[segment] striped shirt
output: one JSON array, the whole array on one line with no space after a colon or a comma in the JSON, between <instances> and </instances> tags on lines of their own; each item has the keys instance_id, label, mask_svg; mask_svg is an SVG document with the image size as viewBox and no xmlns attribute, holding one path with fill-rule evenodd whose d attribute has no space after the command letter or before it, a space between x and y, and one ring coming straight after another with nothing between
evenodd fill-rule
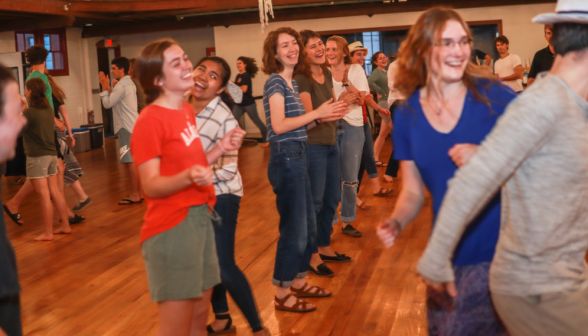
<instances>
[{"instance_id":1,"label":"striped shirt","mask_svg":"<svg viewBox=\"0 0 588 336\"><path fill-rule=\"evenodd\" d=\"M196 122L201 141L205 152L209 151L216 146L219 141L230 131L239 126L231 111L225 103L221 101L220 95L210 102L204 110L196 115ZM214 175L213 179L216 195L227 194L231 194L242 197L243 195L243 186L241 176L238 170L238 150L226 152L213 163L212 167ZM191 103L189 95L186 100Z\"/></svg>"},{"instance_id":2,"label":"striped shirt","mask_svg":"<svg viewBox=\"0 0 588 336\"><path fill-rule=\"evenodd\" d=\"M294 90L291 89L284 78L276 73L272 73L264 85L264 95L263 99L268 131L268 135L267 138L269 142L296 141L307 141L306 125L294 130L278 135L274 133L271 123L271 115L270 111L269 98L275 94L279 94L283 96L285 100L285 118L294 118L305 114L305 110L299 95L298 85L295 80L292 80L292 85Z\"/></svg>"}]
</instances>

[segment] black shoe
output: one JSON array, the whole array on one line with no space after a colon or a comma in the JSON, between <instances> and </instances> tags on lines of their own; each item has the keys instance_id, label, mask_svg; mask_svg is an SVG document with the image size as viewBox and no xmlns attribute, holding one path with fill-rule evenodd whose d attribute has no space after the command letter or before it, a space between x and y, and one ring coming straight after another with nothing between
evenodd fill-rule
<instances>
[{"instance_id":1,"label":"black shoe","mask_svg":"<svg viewBox=\"0 0 588 336\"><path fill-rule=\"evenodd\" d=\"M90 197L86 197L88 198L84 201L79 201L76 206L71 210L75 211L79 211L86 207L88 205L92 202L92 199Z\"/></svg>"},{"instance_id":2,"label":"black shoe","mask_svg":"<svg viewBox=\"0 0 588 336\"><path fill-rule=\"evenodd\" d=\"M215 314L215 318L218 320L228 320L227 323L223 329L215 332L211 325L207 325L207 331L209 336L223 335L225 334L236 333L236 327L232 325L232 319L229 314Z\"/></svg>"},{"instance_id":3,"label":"black shoe","mask_svg":"<svg viewBox=\"0 0 588 336\"><path fill-rule=\"evenodd\" d=\"M334 277L334 273L324 262L317 267L317 269L313 268L310 264L308 269L310 272L322 277Z\"/></svg>"},{"instance_id":4,"label":"black shoe","mask_svg":"<svg viewBox=\"0 0 588 336\"><path fill-rule=\"evenodd\" d=\"M75 214L73 218L69 218L69 223L70 225L82 223L86 218L82 216ZM61 222L61 220L58 221Z\"/></svg>"},{"instance_id":5,"label":"black shoe","mask_svg":"<svg viewBox=\"0 0 588 336\"><path fill-rule=\"evenodd\" d=\"M343 228L342 229L342 233L348 235L352 237L361 237L362 235L362 233L354 228L351 224L349 224Z\"/></svg>"},{"instance_id":6,"label":"black shoe","mask_svg":"<svg viewBox=\"0 0 588 336\"><path fill-rule=\"evenodd\" d=\"M349 262L351 261L351 257L347 256L344 254L340 254L337 252L335 252L336 256L329 256L321 254L319 254L319 255L323 261L324 262L331 262L338 263Z\"/></svg>"}]
</instances>

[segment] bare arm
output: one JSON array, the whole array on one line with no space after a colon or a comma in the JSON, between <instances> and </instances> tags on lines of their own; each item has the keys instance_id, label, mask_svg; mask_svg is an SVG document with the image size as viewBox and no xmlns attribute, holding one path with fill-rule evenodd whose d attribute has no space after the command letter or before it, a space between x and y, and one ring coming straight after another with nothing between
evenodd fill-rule
<instances>
[{"instance_id":1,"label":"bare arm","mask_svg":"<svg viewBox=\"0 0 588 336\"><path fill-rule=\"evenodd\" d=\"M501 80L504 81L508 81L521 79L523 75L523 70L521 65L519 65L514 68L515 73L512 75L504 77L500 77Z\"/></svg>"},{"instance_id":2,"label":"bare arm","mask_svg":"<svg viewBox=\"0 0 588 336\"><path fill-rule=\"evenodd\" d=\"M243 85L238 87L240 87L240 89L244 92L242 93L246 93L248 89L248 85Z\"/></svg>"},{"instance_id":3,"label":"bare arm","mask_svg":"<svg viewBox=\"0 0 588 336\"><path fill-rule=\"evenodd\" d=\"M241 145L246 132L240 128L236 127L226 133L216 146L206 153L206 155L209 165L211 165L224 154L230 151L234 151L239 149Z\"/></svg>"},{"instance_id":4,"label":"bare arm","mask_svg":"<svg viewBox=\"0 0 588 336\"><path fill-rule=\"evenodd\" d=\"M60 114L63 116L64 122L68 132L68 138L70 143L70 147L74 147L75 145L75 139L73 135L69 116L66 110L66 109L65 105L61 105L59 109Z\"/></svg>"},{"instance_id":5,"label":"bare arm","mask_svg":"<svg viewBox=\"0 0 588 336\"><path fill-rule=\"evenodd\" d=\"M141 184L146 195L150 198L160 198L169 196L189 186L194 183L201 186L210 185L212 182L212 170L210 167L198 166L194 166L183 171L175 175L169 176L160 176L160 158L157 157L138 165Z\"/></svg>"},{"instance_id":6,"label":"bare arm","mask_svg":"<svg viewBox=\"0 0 588 336\"><path fill-rule=\"evenodd\" d=\"M271 124L274 131L277 135L283 134L309 124L317 119L323 119L340 118L343 116L334 105L331 99L323 104L317 109L306 113L298 117L286 118L285 115L285 99L280 93L275 93L269 99Z\"/></svg>"},{"instance_id":7,"label":"bare arm","mask_svg":"<svg viewBox=\"0 0 588 336\"><path fill-rule=\"evenodd\" d=\"M484 58L486 61L486 65L488 66L490 65L492 61L492 57L486 54L485 58Z\"/></svg>"},{"instance_id":8,"label":"bare arm","mask_svg":"<svg viewBox=\"0 0 588 336\"><path fill-rule=\"evenodd\" d=\"M531 85L535 80L535 78L528 78L528 80L527 87L531 86Z\"/></svg>"}]
</instances>

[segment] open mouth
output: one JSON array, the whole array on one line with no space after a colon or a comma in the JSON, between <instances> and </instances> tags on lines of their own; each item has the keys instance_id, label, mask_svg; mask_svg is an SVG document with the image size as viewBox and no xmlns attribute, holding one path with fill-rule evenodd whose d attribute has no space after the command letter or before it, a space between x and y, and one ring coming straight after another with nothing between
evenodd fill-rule
<instances>
[{"instance_id":1,"label":"open mouth","mask_svg":"<svg viewBox=\"0 0 588 336\"><path fill-rule=\"evenodd\" d=\"M192 74L193 73L189 72L187 73L181 77L181 78L185 80L186 79L187 79L191 78Z\"/></svg>"},{"instance_id":2,"label":"open mouth","mask_svg":"<svg viewBox=\"0 0 588 336\"><path fill-rule=\"evenodd\" d=\"M465 61L453 61L449 62L445 62L446 65L453 68L461 68L463 66L464 62Z\"/></svg>"},{"instance_id":3,"label":"open mouth","mask_svg":"<svg viewBox=\"0 0 588 336\"><path fill-rule=\"evenodd\" d=\"M199 91L207 90L206 89L206 87L203 83L196 81L194 83L194 88Z\"/></svg>"}]
</instances>

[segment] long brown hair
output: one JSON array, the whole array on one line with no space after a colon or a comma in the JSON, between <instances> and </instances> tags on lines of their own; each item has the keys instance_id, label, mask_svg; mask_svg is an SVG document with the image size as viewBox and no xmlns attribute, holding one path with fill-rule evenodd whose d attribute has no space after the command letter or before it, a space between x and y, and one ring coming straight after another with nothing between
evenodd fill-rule
<instances>
[{"instance_id":1,"label":"long brown hair","mask_svg":"<svg viewBox=\"0 0 588 336\"><path fill-rule=\"evenodd\" d=\"M332 36L327 39L327 43L330 41L334 41L337 45L338 52L342 54L340 55L346 55L343 58L344 64L350 64L352 63L349 49L349 45L348 43L343 37L335 35L336 36Z\"/></svg>"},{"instance_id":2,"label":"long brown hair","mask_svg":"<svg viewBox=\"0 0 588 336\"><path fill-rule=\"evenodd\" d=\"M423 87L426 87L430 80L430 75L427 68L427 59L430 59L433 46L441 41L441 35L448 21L453 20L461 24L470 40L472 40L472 35L468 26L458 13L449 8L443 7L435 7L424 12L410 29L406 39L401 46L398 56L398 69L395 79L395 88L399 90L405 97L409 97L417 90ZM488 99L475 84L480 84L478 79L490 79L486 82L488 86L490 82L497 80L469 61L468 62L462 79L464 84L472 93L474 98L484 103L490 107Z\"/></svg>"},{"instance_id":3,"label":"long brown hair","mask_svg":"<svg viewBox=\"0 0 588 336\"><path fill-rule=\"evenodd\" d=\"M52 94L57 98L59 102L63 104L66 97L64 90L56 83L54 79L49 73L47 68L46 67L44 73L47 77L49 83L52 90Z\"/></svg>"},{"instance_id":4,"label":"long brown hair","mask_svg":"<svg viewBox=\"0 0 588 336\"><path fill-rule=\"evenodd\" d=\"M276 59L278 38L280 34L287 34L295 38L299 48L298 62L294 69L295 73L302 70L301 68L305 66L306 53L300 37L299 33L290 27L281 27L269 33L264 42L263 48L262 67L262 71L268 75L274 73L278 73L284 70L284 66Z\"/></svg>"},{"instance_id":5,"label":"long brown hair","mask_svg":"<svg viewBox=\"0 0 588 336\"><path fill-rule=\"evenodd\" d=\"M304 61L304 66L300 67L300 69L296 72L302 74L308 79L311 84L314 83L314 79L312 76L311 63L312 63L307 53ZM312 38L318 38L322 40L320 35L314 31L310 30L301 30L300 33L302 45L301 48L306 48L308 41ZM319 66L323 69L323 74L326 74L327 67L326 57L325 62Z\"/></svg>"},{"instance_id":6,"label":"long brown hair","mask_svg":"<svg viewBox=\"0 0 588 336\"><path fill-rule=\"evenodd\" d=\"M27 89L31 91L29 99L30 107L41 109L45 109L50 107L49 102L45 94L46 90L46 86L42 79L38 78L32 78L27 81L25 85Z\"/></svg>"},{"instance_id":7,"label":"long brown hair","mask_svg":"<svg viewBox=\"0 0 588 336\"><path fill-rule=\"evenodd\" d=\"M150 104L159 97L162 91L160 87L156 85L155 81L163 76L164 52L170 47L177 44L176 42L170 39L164 39L149 44L144 47L140 53L136 61L136 68L134 68L134 74L139 80L145 94L146 103Z\"/></svg>"}]
</instances>

